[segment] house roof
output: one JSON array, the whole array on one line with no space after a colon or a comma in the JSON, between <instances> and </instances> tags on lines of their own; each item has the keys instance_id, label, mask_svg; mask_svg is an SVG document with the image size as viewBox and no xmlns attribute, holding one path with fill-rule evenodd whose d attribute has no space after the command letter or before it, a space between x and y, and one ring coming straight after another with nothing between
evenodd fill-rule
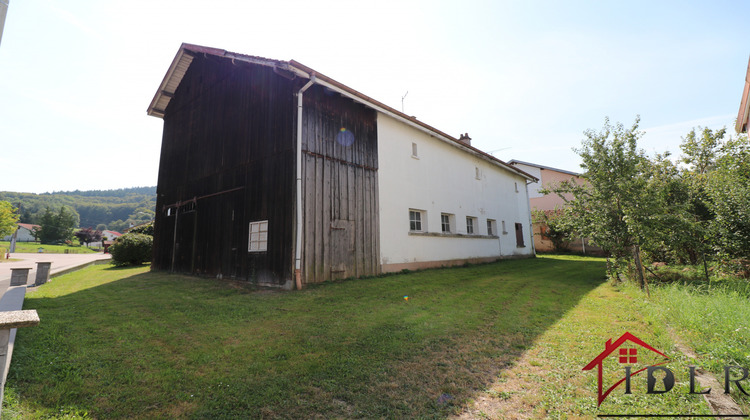
<instances>
[{"instance_id":1,"label":"house roof","mask_svg":"<svg viewBox=\"0 0 750 420\"><path fill-rule=\"evenodd\" d=\"M579 173L551 167L539 164L533 163L513 159L507 162L509 165L513 165L520 164L534 167L546 170L551 170L575 176L581 176L581 174Z\"/></svg>"},{"instance_id":2,"label":"house roof","mask_svg":"<svg viewBox=\"0 0 750 420\"><path fill-rule=\"evenodd\" d=\"M344 96L387 115L473 155L523 177L530 181L539 181L535 177L493 156L474 147L461 143L454 137L382 103L310 68L294 60L284 61L249 55L235 53L215 48L183 43L179 49L147 110L148 115L163 118L168 105L195 56L201 54L217 56L232 60L247 62L273 68L277 72L287 73L293 77L300 77L313 80L317 83L335 91Z\"/></svg>"},{"instance_id":3,"label":"house roof","mask_svg":"<svg viewBox=\"0 0 750 420\"><path fill-rule=\"evenodd\" d=\"M114 236L122 236L122 234L116 231L106 230L105 230L101 233L105 233Z\"/></svg>"},{"instance_id":4,"label":"house roof","mask_svg":"<svg viewBox=\"0 0 750 420\"><path fill-rule=\"evenodd\" d=\"M22 227L30 231L34 229L34 228L38 228L40 227L39 225L23 223L18 223L17 225L20 227Z\"/></svg>"},{"instance_id":5,"label":"house roof","mask_svg":"<svg viewBox=\"0 0 750 420\"><path fill-rule=\"evenodd\" d=\"M750 60L749 58L746 74L744 87L740 105L735 127L737 133L747 132L748 128L748 121L750 117L750 101L747 99L750 94Z\"/></svg>"}]
</instances>

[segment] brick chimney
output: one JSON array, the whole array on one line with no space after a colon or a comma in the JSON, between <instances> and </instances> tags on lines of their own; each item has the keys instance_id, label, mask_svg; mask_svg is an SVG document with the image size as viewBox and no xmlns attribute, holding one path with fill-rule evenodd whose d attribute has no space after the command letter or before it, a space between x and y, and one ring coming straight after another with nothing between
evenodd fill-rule
<instances>
[{"instance_id":1,"label":"brick chimney","mask_svg":"<svg viewBox=\"0 0 750 420\"><path fill-rule=\"evenodd\" d=\"M471 139L468 134L469 133L465 133L460 135L459 142L468 146L471 146Z\"/></svg>"}]
</instances>

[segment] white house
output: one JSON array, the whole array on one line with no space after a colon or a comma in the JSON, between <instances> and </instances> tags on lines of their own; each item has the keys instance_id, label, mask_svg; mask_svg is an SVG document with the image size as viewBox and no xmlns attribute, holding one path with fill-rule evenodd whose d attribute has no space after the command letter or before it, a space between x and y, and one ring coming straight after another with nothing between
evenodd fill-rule
<instances>
[{"instance_id":1,"label":"white house","mask_svg":"<svg viewBox=\"0 0 750 420\"><path fill-rule=\"evenodd\" d=\"M463 142L444 137L439 131L410 125L384 113L377 113L378 128L380 231L380 258L383 272L494 260L501 258L530 256L534 254L527 183L534 179L526 173L519 171Z\"/></svg>"},{"instance_id":2,"label":"white house","mask_svg":"<svg viewBox=\"0 0 750 420\"><path fill-rule=\"evenodd\" d=\"M33 242L36 240L33 234L33 230L40 228L40 226L31 224L22 223L18 223L16 242ZM10 241L12 237L12 234L7 236L2 239L4 241Z\"/></svg>"}]
</instances>

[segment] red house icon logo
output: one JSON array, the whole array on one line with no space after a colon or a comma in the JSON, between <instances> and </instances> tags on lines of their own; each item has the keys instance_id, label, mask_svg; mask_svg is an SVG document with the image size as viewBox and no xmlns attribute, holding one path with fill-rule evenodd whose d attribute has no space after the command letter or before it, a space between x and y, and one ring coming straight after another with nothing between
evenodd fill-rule
<instances>
[{"instance_id":1,"label":"red house icon logo","mask_svg":"<svg viewBox=\"0 0 750 420\"><path fill-rule=\"evenodd\" d=\"M655 366L667 363L670 359L665 355L629 332L625 332L620 338L613 342L612 339L607 340L604 351L583 368L582 370L586 371L591 370L596 367L598 371L598 407L604 401L611 392L631 376L647 370L648 366L631 373L629 367L638 363L639 357L638 353L639 348L644 349L664 358L662 362L650 365ZM604 360L609 357L616 357L619 364L628 366L626 375L609 388L603 391L603 380Z\"/></svg>"}]
</instances>

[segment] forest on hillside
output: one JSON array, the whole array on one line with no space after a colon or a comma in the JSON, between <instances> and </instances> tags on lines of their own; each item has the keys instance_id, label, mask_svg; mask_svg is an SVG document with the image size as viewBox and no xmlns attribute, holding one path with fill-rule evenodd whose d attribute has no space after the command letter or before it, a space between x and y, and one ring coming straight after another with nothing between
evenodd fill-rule
<instances>
[{"instance_id":1,"label":"forest on hillside","mask_svg":"<svg viewBox=\"0 0 750 420\"><path fill-rule=\"evenodd\" d=\"M103 230L123 231L130 226L139 224L152 220L154 216L156 197L156 187L136 187L112 190L66 191L39 194L31 193L7 192L0 192L0 201L7 201L17 208L21 223L37 224L47 207L57 212L63 206L72 211L78 222L78 226L83 228L88 227Z\"/></svg>"}]
</instances>

